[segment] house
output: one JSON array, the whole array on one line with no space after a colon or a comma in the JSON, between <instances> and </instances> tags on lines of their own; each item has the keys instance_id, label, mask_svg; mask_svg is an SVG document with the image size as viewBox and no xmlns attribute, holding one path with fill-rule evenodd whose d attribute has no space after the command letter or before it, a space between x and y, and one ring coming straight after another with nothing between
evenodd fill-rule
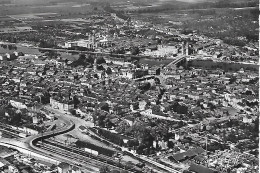
<instances>
[{"instance_id":1,"label":"house","mask_svg":"<svg viewBox=\"0 0 260 173\"><path fill-rule=\"evenodd\" d=\"M70 165L68 163L62 162L58 165L58 173L68 173L68 172L70 169Z\"/></svg>"},{"instance_id":2,"label":"house","mask_svg":"<svg viewBox=\"0 0 260 173\"><path fill-rule=\"evenodd\" d=\"M127 117L124 119L131 127L133 124L135 119L132 117Z\"/></svg>"},{"instance_id":3,"label":"house","mask_svg":"<svg viewBox=\"0 0 260 173\"><path fill-rule=\"evenodd\" d=\"M143 109L144 111L146 107L146 103L147 104L145 100L141 100L143 101L139 101L139 108L142 112Z\"/></svg>"}]
</instances>

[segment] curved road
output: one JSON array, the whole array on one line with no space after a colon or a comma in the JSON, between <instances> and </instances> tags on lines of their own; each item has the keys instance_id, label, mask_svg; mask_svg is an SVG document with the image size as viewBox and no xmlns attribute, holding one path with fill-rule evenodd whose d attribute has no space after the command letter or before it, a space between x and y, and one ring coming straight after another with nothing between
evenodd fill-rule
<instances>
[{"instance_id":1,"label":"curved road","mask_svg":"<svg viewBox=\"0 0 260 173\"><path fill-rule=\"evenodd\" d=\"M63 160L67 158L62 159L61 156L55 154L38 147L36 145L37 142L43 140L41 139L45 139L61 134L66 133L74 129L75 127L75 126L74 122L70 120L70 121L65 119L61 116L58 118L62 119L62 120L66 125L60 128L56 129L52 131L49 131L32 136L29 137L24 139L23 142L24 142L30 145L27 147L32 150L36 151L40 153L44 153L53 157L61 158L61 160ZM83 166L87 168L89 172L98 172L99 168L89 165L87 166ZM75 164L79 164L78 162L70 161L73 162Z\"/></svg>"},{"instance_id":2,"label":"curved road","mask_svg":"<svg viewBox=\"0 0 260 173\"><path fill-rule=\"evenodd\" d=\"M75 128L75 124L72 120L68 120L63 117L64 116L59 116L60 119L64 122L65 126L61 127L61 128L46 132L38 134L38 135L28 137L23 140L24 142L29 144L29 148L35 151L37 151L41 153L46 153L46 154L60 158L60 155L55 153L53 153L47 150L45 150L42 148L36 146L36 143L44 139L45 139L62 134L66 133L74 129ZM94 173L94 172L98 172L99 168L94 166L90 164L91 165L83 165L90 170ZM109 165L113 168L121 170L125 170L117 167L117 166ZM82 164L84 163L79 163L77 162L79 161L71 160L74 162L75 161L76 164ZM97 161L99 160L93 159L97 162L103 164L103 162ZM131 172L133 171L129 171L127 172Z\"/></svg>"}]
</instances>

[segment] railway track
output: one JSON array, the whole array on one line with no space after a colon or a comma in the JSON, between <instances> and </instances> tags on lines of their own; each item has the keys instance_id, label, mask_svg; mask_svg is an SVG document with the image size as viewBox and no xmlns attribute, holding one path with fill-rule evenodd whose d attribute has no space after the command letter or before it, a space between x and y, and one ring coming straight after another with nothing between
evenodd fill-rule
<instances>
[{"instance_id":1,"label":"railway track","mask_svg":"<svg viewBox=\"0 0 260 173\"><path fill-rule=\"evenodd\" d=\"M78 148L73 146L67 146L64 144L60 142L55 141L48 139L44 140L43 142L50 144L54 146L58 146L62 148L67 149L69 147L72 151L76 151L80 152L86 156L94 158L94 157L98 158L96 157L100 157L100 159L104 159L109 160L113 162L115 161L110 157L103 155L102 154L96 155L89 153L88 153L83 149Z\"/></svg>"},{"instance_id":2,"label":"railway track","mask_svg":"<svg viewBox=\"0 0 260 173\"><path fill-rule=\"evenodd\" d=\"M118 170L124 170L123 166L119 165L116 164L114 160L107 160L101 157L96 157L90 158L90 154L89 154L84 151L80 151L76 148L69 148L57 143L53 144L51 144L50 140L46 141L48 138L61 134L65 133L75 128L75 126L74 122L65 119L63 120L66 125L66 126L56 129L52 131L49 131L33 136L27 140L31 149L35 150L39 152L44 153L48 155L53 154L58 155L55 157L57 157L61 154L64 158L65 156L70 159L76 159L70 156L74 156L76 155L78 160L82 161L82 157L83 159L89 161L86 163L90 164L90 160L96 164L94 165L99 165L99 167L103 167L105 165L109 166L111 168ZM46 147L37 145L41 141L45 141L45 143L49 143L47 149ZM134 171L128 170L126 171L130 172ZM70 154L68 156L67 152L68 153Z\"/></svg>"},{"instance_id":3,"label":"railway track","mask_svg":"<svg viewBox=\"0 0 260 173\"><path fill-rule=\"evenodd\" d=\"M98 169L95 169L97 168L90 166L96 164L93 162L89 162L88 160L81 158L77 154L70 152L67 151L51 145L44 143L46 144L42 144L40 141L39 144L36 146L43 149L54 154L56 154L63 157L76 161L78 161L74 163L79 167L82 167L88 171L93 172L98 172ZM80 166L77 162L80 162L81 164ZM54 155L50 154L48 155L52 156Z\"/></svg>"},{"instance_id":4,"label":"railway track","mask_svg":"<svg viewBox=\"0 0 260 173\"><path fill-rule=\"evenodd\" d=\"M22 131L15 130L11 127L6 124L0 123L0 131L2 131L6 134L12 137L19 138L23 138L19 136L19 133Z\"/></svg>"},{"instance_id":5,"label":"railway track","mask_svg":"<svg viewBox=\"0 0 260 173\"><path fill-rule=\"evenodd\" d=\"M109 167L113 169L122 170L120 171L137 172L141 172L141 170L139 171L140 170L125 169L123 165L117 165L117 163L115 163L115 160L109 157L102 155L101 157L100 155L96 156L90 154L81 149L79 149L75 147L71 147L69 148L65 146L62 144L51 142L49 139L48 141L44 140L42 144L40 141L37 147L41 147L41 148L57 154L61 154L67 157L73 155L73 159L75 160L76 159L80 161L84 158L84 162L81 163L89 164L100 167L104 166L104 165Z\"/></svg>"},{"instance_id":6,"label":"railway track","mask_svg":"<svg viewBox=\"0 0 260 173\"><path fill-rule=\"evenodd\" d=\"M9 130L5 129L0 129L0 131L5 132L3 133L11 137L18 138L23 138L21 137L16 133L10 132Z\"/></svg>"}]
</instances>

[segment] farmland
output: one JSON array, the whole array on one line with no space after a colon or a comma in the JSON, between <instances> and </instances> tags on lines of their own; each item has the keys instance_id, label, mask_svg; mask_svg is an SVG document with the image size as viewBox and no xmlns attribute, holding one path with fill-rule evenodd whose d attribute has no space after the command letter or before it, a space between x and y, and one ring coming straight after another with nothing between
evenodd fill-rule
<instances>
[{"instance_id":1,"label":"farmland","mask_svg":"<svg viewBox=\"0 0 260 173\"><path fill-rule=\"evenodd\" d=\"M171 10L162 12L154 13L155 12L147 13L139 13L137 14L133 13L132 16L139 19L144 20L148 22L152 22L155 24L166 24L170 27L181 30L184 32L188 32L194 30L201 34L215 38L219 38L223 40L227 43L239 46L242 46L251 41L254 42L258 40L258 31L259 33L258 24L258 15L259 13L257 7L246 7L244 8L224 8L202 9Z\"/></svg>"},{"instance_id":2,"label":"farmland","mask_svg":"<svg viewBox=\"0 0 260 173\"><path fill-rule=\"evenodd\" d=\"M47 5L27 6L23 6L23 8L22 9L20 5L8 6L0 6L0 16L9 15L30 14L28 13L50 13L69 14L74 14L85 13L83 14L91 13L93 9L93 7L88 5L80 5L76 6L75 3L65 3L67 4Z\"/></svg>"}]
</instances>

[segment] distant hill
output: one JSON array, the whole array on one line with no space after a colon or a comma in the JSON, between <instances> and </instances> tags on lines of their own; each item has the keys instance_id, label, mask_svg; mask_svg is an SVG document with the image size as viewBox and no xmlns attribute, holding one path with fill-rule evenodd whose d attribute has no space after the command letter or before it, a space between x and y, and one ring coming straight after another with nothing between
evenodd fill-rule
<instances>
[{"instance_id":1,"label":"distant hill","mask_svg":"<svg viewBox=\"0 0 260 173\"><path fill-rule=\"evenodd\" d=\"M259 0L154 0L146 0L147 5L151 5L150 6L141 8L136 8L138 9L130 10L140 13L156 13L164 11L180 10L193 9L200 9L221 8L235 8L254 7L258 7L259 2L257 1ZM140 1L138 0L133 0L130 2L135 1ZM122 9L119 8L121 11ZM125 9L128 10L130 9Z\"/></svg>"},{"instance_id":2,"label":"distant hill","mask_svg":"<svg viewBox=\"0 0 260 173\"><path fill-rule=\"evenodd\" d=\"M66 3L70 2L81 3L91 2L91 0L10 0L12 4L16 4L19 5L17 4L30 5L38 5L36 4L46 5L58 3Z\"/></svg>"},{"instance_id":3,"label":"distant hill","mask_svg":"<svg viewBox=\"0 0 260 173\"><path fill-rule=\"evenodd\" d=\"M11 0L1 0L0 3L1 4L11 4Z\"/></svg>"},{"instance_id":4,"label":"distant hill","mask_svg":"<svg viewBox=\"0 0 260 173\"><path fill-rule=\"evenodd\" d=\"M255 3L255 4L259 2L259 0L146 0L146 1L149 5L149 2L153 4L153 3L162 5L169 4L175 5L176 3L181 2L188 5L191 4L208 3L219 4L217 3L232 4L240 4Z\"/></svg>"},{"instance_id":5,"label":"distant hill","mask_svg":"<svg viewBox=\"0 0 260 173\"><path fill-rule=\"evenodd\" d=\"M258 0L158 0L156 1L163 2L172 2L179 1L189 3L194 3L209 2L219 2L223 1L233 3L239 3L254 2L258 2Z\"/></svg>"},{"instance_id":6,"label":"distant hill","mask_svg":"<svg viewBox=\"0 0 260 173\"><path fill-rule=\"evenodd\" d=\"M43 4L47 4L52 0L43 0L45 1L39 0L11 0L12 5L13 4L20 5L28 5Z\"/></svg>"}]
</instances>

